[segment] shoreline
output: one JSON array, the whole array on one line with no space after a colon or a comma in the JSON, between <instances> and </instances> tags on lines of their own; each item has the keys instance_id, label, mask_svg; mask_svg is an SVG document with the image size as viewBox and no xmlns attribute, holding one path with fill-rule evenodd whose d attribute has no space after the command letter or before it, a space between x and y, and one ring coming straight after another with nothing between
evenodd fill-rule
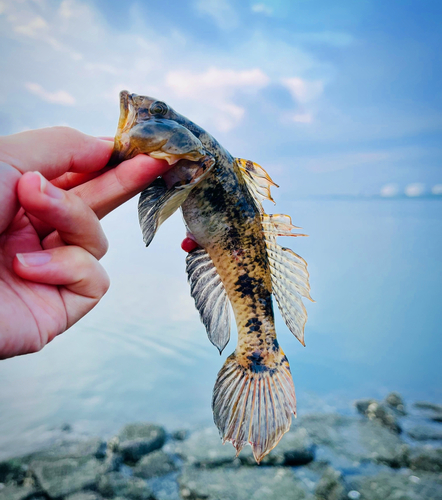
<instances>
[{"instance_id":1,"label":"shoreline","mask_svg":"<svg viewBox=\"0 0 442 500\"><path fill-rule=\"evenodd\" d=\"M322 413L304 415L293 421L291 428L274 450L257 466L248 445L236 459L234 448L228 443L223 447L215 425L192 431L182 429L168 432L160 425L149 423L129 423L110 439L78 437L67 424L59 439L50 446L27 455L0 461L0 500L100 500L108 498L135 500L222 500L271 499L374 500L393 498L436 500L442 498L442 405L423 402L406 405L398 393L391 393L382 401L368 399L356 401L354 414Z\"/></svg>"}]
</instances>

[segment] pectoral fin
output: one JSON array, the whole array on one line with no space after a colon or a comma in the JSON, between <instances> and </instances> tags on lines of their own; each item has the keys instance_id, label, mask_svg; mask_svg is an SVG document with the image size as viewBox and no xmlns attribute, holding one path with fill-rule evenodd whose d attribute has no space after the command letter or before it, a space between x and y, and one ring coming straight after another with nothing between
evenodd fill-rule
<instances>
[{"instance_id":1,"label":"pectoral fin","mask_svg":"<svg viewBox=\"0 0 442 500\"><path fill-rule=\"evenodd\" d=\"M230 337L230 315L229 302L226 291L217 271L208 253L203 249L196 249L188 254L186 261L186 270L188 274L188 278L191 288L191 294L195 301L196 308L199 312L201 320L205 326L210 341L217 347L221 354L228 342Z\"/></svg>"},{"instance_id":2,"label":"pectoral fin","mask_svg":"<svg viewBox=\"0 0 442 500\"><path fill-rule=\"evenodd\" d=\"M172 167L163 177L157 179L141 193L138 206L139 221L146 247L150 244L159 226L175 212L185 201L193 188L206 176L213 166L214 162L213 158L206 156L199 163L186 160L181 160Z\"/></svg>"}]
</instances>

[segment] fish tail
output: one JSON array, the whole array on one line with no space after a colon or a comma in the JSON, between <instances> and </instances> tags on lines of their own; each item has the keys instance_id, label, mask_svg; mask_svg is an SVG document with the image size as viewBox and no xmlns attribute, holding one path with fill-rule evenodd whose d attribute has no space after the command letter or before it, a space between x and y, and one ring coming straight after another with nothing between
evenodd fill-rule
<instances>
[{"instance_id":1,"label":"fish tail","mask_svg":"<svg viewBox=\"0 0 442 500\"><path fill-rule=\"evenodd\" d=\"M282 437L290 428L292 414L296 415L296 402L295 391L288 361L281 349L280 358L273 368L261 367L257 370L252 367L244 367L238 361L236 353L228 357L218 376L213 393L212 406L214 419L224 443L230 441L236 449L238 455L247 443L251 445L255 459L259 463L278 443Z\"/></svg>"}]
</instances>

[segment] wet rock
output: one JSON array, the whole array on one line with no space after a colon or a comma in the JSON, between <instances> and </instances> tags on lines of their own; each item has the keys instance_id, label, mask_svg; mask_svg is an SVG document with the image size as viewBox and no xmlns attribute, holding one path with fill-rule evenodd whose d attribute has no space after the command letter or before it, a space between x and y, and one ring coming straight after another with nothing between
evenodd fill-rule
<instances>
[{"instance_id":1,"label":"wet rock","mask_svg":"<svg viewBox=\"0 0 442 500\"><path fill-rule=\"evenodd\" d=\"M106 444L101 438L92 438L87 440L63 441L50 447L26 456L21 459L24 463L29 463L36 460L54 460L64 458L72 458L76 459L83 458L96 458L101 459L105 457L106 453Z\"/></svg>"},{"instance_id":2,"label":"wet rock","mask_svg":"<svg viewBox=\"0 0 442 500\"><path fill-rule=\"evenodd\" d=\"M132 477L118 472L113 472L100 477L97 488L99 493L104 497L108 498L121 497L130 500L149 500L153 498L153 494L151 489L146 482L141 479Z\"/></svg>"},{"instance_id":3,"label":"wet rock","mask_svg":"<svg viewBox=\"0 0 442 500\"><path fill-rule=\"evenodd\" d=\"M420 470L432 472L442 472L442 448L421 447L412 449L410 455L410 468L416 470Z\"/></svg>"},{"instance_id":4,"label":"wet rock","mask_svg":"<svg viewBox=\"0 0 442 500\"><path fill-rule=\"evenodd\" d=\"M293 466L306 465L314 460L314 446L305 429L301 428L295 428L284 435L278 445L267 455L263 459L261 465L280 465ZM246 465L257 465L253 455L252 448L248 446L240 453L239 458L241 462Z\"/></svg>"},{"instance_id":5,"label":"wet rock","mask_svg":"<svg viewBox=\"0 0 442 500\"><path fill-rule=\"evenodd\" d=\"M168 455L163 450L158 450L147 455L138 462L134 468L134 475L144 479L148 479L159 476L164 475L176 470L176 467Z\"/></svg>"},{"instance_id":6,"label":"wet rock","mask_svg":"<svg viewBox=\"0 0 442 500\"><path fill-rule=\"evenodd\" d=\"M324 473L317 485L315 490L316 500L343 500L347 498L347 494L342 479L342 474L329 466L324 472Z\"/></svg>"},{"instance_id":7,"label":"wet rock","mask_svg":"<svg viewBox=\"0 0 442 500\"><path fill-rule=\"evenodd\" d=\"M172 449L173 452L178 454L186 463L201 467L214 467L224 465L239 465L239 462L245 465L255 466L256 463L250 446L245 447L239 455L239 459L235 459L236 451L230 443L223 445L216 428L209 428L192 433L188 439L182 443L177 443ZM314 460L314 447L305 430L304 429L291 431L284 435L277 447L268 454L261 462L262 465L304 465Z\"/></svg>"},{"instance_id":8,"label":"wet rock","mask_svg":"<svg viewBox=\"0 0 442 500\"><path fill-rule=\"evenodd\" d=\"M77 493L68 496L63 500L103 500L103 497L97 493L92 491L85 491Z\"/></svg>"},{"instance_id":9,"label":"wet rock","mask_svg":"<svg viewBox=\"0 0 442 500\"><path fill-rule=\"evenodd\" d=\"M165 444L166 434L165 429L157 425L146 423L127 424L119 433L118 438L119 442L117 447L118 451L122 456L125 462L134 463L144 456L151 452L161 448Z\"/></svg>"},{"instance_id":10,"label":"wet rock","mask_svg":"<svg viewBox=\"0 0 442 500\"><path fill-rule=\"evenodd\" d=\"M420 425L412 428L407 431L408 435L415 440L419 441L436 440L442 440L442 429L435 429L424 425Z\"/></svg>"},{"instance_id":11,"label":"wet rock","mask_svg":"<svg viewBox=\"0 0 442 500\"><path fill-rule=\"evenodd\" d=\"M312 442L317 446L316 459L327 461L333 465L339 462L341 467L356 466L363 462L372 462L385 464L394 467L406 466L408 462L408 446L402 442L398 435L379 425L369 420L361 420L350 417L333 414L309 415L297 419L294 428L304 428Z\"/></svg>"},{"instance_id":12,"label":"wet rock","mask_svg":"<svg viewBox=\"0 0 442 500\"><path fill-rule=\"evenodd\" d=\"M123 458L119 453L114 453L108 449L107 455L105 459L102 463L100 469L100 474L106 474L112 472L119 471L123 462Z\"/></svg>"},{"instance_id":13,"label":"wet rock","mask_svg":"<svg viewBox=\"0 0 442 500\"><path fill-rule=\"evenodd\" d=\"M220 438L219 433L215 427L211 427L192 433L186 441L173 443L170 448L172 452L180 456L187 464L202 467L214 467L232 463L235 459L236 451L232 446L223 446Z\"/></svg>"},{"instance_id":14,"label":"wet rock","mask_svg":"<svg viewBox=\"0 0 442 500\"><path fill-rule=\"evenodd\" d=\"M278 467L261 467L247 467L234 469L230 468L208 469L185 468L182 475L178 479L182 498L186 500L198 500L202 499L209 500L279 500L284 499L311 500L315 498L296 477L290 468Z\"/></svg>"},{"instance_id":15,"label":"wet rock","mask_svg":"<svg viewBox=\"0 0 442 500\"><path fill-rule=\"evenodd\" d=\"M188 437L189 433L186 429L181 429L174 431L171 436L172 438L173 439L179 441L183 441Z\"/></svg>"},{"instance_id":16,"label":"wet rock","mask_svg":"<svg viewBox=\"0 0 442 500\"><path fill-rule=\"evenodd\" d=\"M419 402L414 403L414 407L418 408L419 409L428 410L436 412L442 414L442 405L432 403L428 402L419 401Z\"/></svg>"},{"instance_id":17,"label":"wet rock","mask_svg":"<svg viewBox=\"0 0 442 500\"><path fill-rule=\"evenodd\" d=\"M371 399L357 400L355 404L357 411L361 414L365 416L370 420L377 422L393 432L397 433L401 433L402 431L392 410L388 408L388 406Z\"/></svg>"},{"instance_id":18,"label":"wet rock","mask_svg":"<svg viewBox=\"0 0 442 500\"><path fill-rule=\"evenodd\" d=\"M7 485L0 489L0 500L26 500L34 494L36 494L36 490L34 488L14 485L10 484L12 485Z\"/></svg>"},{"instance_id":19,"label":"wet rock","mask_svg":"<svg viewBox=\"0 0 442 500\"><path fill-rule=\"evenodd\" d=\"M403 416L407 414L405 408L405 404L402 397L399 393L395 392L391 392L393 393L388 394L384 401L387 406L391 408L398 413L398 414Z\"/></svg>"},{"instance_id":20,"label":"wet rock","mask_svg":"<svg viewBox=\"0 0 442 500\"><path fill-rule=\"evenodd\" d=\"M374 476L367 477L359 476L348 477L348 480L351 490L348 495L353 494L352 498L363 500L415 500L419 499L432 500L440 500L442 497L442 479L440 475L427 473L417 474L409 470L401 471L385 470Z\"/></svg>"},{"instance_id":21,"label":"wet rock","mask_svg":"<svg viewBox=\"0 0 442 500\"><path fill-rule=\"evenodd\" d=\"M97 475L100 469L100 463L96 458L84 457L79 458L69 457L69 458L38 460L32 461L30 465L30 471L34 474L42 488L51 498L55 498L70 494L86 488L90 488L95 485Z\"/></svg>"},{"instance_id":22,"label":"wet rock","mask_svg":"<svg viewBox=\"0 0 442 500\"><path fill-rule=\"evenodd\" d=\"M17 484L21 484L25 478L27 467L23 465L19 459L11 459L1 462L0 463L0 483L8 483L13 482Z\"/></svg>"}]
</instances>

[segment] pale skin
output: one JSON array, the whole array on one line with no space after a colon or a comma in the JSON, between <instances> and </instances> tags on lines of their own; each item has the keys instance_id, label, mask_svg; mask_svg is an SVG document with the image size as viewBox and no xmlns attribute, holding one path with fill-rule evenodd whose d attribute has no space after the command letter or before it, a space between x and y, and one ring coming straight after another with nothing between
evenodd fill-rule
<instances>
[{"instance_id":1,"label":"pale skin","mask_svg":"<svg viewBox=\"0 0 442 500\"><path fill-rule=\"evenodd\" d=\"M56 127L17 134L0 138L0 359L38 351L84 316L98 303L109 287L109 278L99 262L107 250L109 244L98 220L141 191L169 168L167 162L140 155L113 168L106 167L113 147L113 140L102 140L65 127ZM183 242L183 250L190 251L198 245L188 236Z\"/></svg>"}]
</instances>

